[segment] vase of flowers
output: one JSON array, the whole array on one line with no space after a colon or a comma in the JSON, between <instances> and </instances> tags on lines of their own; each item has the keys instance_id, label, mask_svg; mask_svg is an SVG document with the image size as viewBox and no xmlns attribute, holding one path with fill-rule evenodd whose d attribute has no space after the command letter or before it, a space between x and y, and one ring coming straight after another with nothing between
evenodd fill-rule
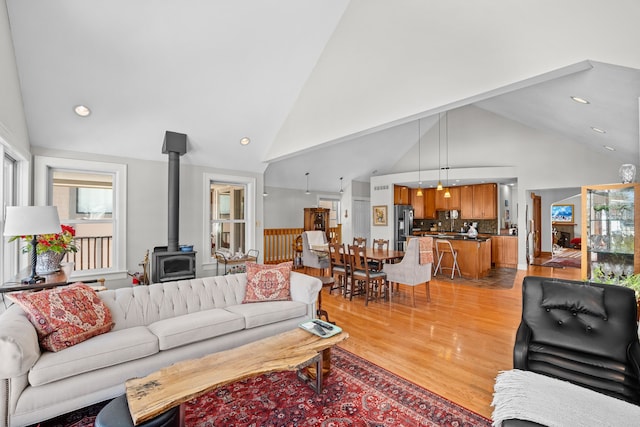
<instances>
[{"instance_id":1,"label":"vase of flowers","mask_svg":"<svg viewBox=\"0 0 640 427\"><path fill-rule=\"evenodd\" d=\"M75 244L74 239L76 232L72 226L65 225L61 225L61 232L53 234L45 234L37 236L36 253L36 273L41 274L49 274L59 270L61 261L68 252L77 252L77 247ZM20 238L24 239L28 243L22 248L23 252L30 253L32 249L31 244L33 236L27 235L22 236L13 236L10 241Z\"/></svg>"},{"instance_id":2,"label":"vase of flowers","mask_svg":"<svg viewBox=\"0 0 640 427\"><path fill-rule=\"evenodd\" d=\"M36 262L36 273L41 274L49 274L60 270L60 264L65 254L52 251L47 251L37 255Z\"/></svg>"}]
</instances>

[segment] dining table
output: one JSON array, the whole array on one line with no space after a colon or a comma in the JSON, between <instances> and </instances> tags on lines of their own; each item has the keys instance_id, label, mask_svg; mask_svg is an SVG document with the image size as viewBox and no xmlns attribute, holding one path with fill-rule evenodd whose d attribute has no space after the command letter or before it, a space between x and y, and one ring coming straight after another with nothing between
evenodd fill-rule
<instances>
[{"instance_id":1,"label":"dining table","mask_svg":"<svg viewBox=\"0 0 640 427\"><path fill-rule=\"evenodd\" d=\"M404 255L404 251L393 250L389 250L377 248L366 247L364 252L367 259L372 260L383 262L392 262L398 259L402 259Z\"/></svg>"}]
</instances>

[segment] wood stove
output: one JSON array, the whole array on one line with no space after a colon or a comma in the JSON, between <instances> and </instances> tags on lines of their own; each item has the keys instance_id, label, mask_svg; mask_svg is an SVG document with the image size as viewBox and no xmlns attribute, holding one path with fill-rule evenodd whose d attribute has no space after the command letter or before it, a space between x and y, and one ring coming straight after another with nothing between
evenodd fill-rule
<instances>
[{"instance_id":1,"label":"wood stove","mask_svg":"<svg viewBox=\"0 0 640 427\"><path fill-rule=\"evenodd\" d=\"M153 283L189 279L195 278L196 268L195 262L196 258L196 252L192 251L188 252L178 251L168 251L168 246L154 247L152 262L152 279Z\"/></svg>"},{"instance_id":2,"label":"wood stove","mask_svg":"<svg viewBox=\"0 0 640 427\"><path fill-rule=\"evenodd\" d=\"M152 279L153 283L196 278L196 251L183 252L179 249L179 230L180 156L186 153L186 134L166 131L162 152L169 155L168 170L168 245L155 247L152 256Z\"/></svg>"}]
</instances>

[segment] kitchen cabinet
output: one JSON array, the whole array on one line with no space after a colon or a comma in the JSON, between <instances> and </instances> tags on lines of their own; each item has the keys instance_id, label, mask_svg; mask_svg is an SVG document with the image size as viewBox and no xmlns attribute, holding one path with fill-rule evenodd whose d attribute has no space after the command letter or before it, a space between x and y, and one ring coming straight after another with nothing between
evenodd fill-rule
<instances>
[{"instance_id":1,"label":"kitchen cabinet","mask_svg":"<svg viewBox=\"0 0 640 427\"><path fill-rule=\"evenodd\" d=\"M414 219L424 219L424 189L423 191L423 195L417 196L418 189L410 189L410 194L411 192L410 198L412 207L414 211Z\"/></svg>"},{"instance_id":2,"label":"kitchen cabinet","mask_svg":"<svg viewBox=\"0 0 640 427\"><path fill-rule=\"evenodd\" d=\"M473 185L473 210L472 219L497 219L497 184L493 183Z\"/></svg>"},{"instance_id":3,"label":"kitchen cabinet","mask_svg":"<svg viewBox=\"0 0 640 427\"><path fill-rule=\"evenodd\" d=\"M467 185L460 187L460 219L473 219L473 201L474 203L473 194L474 186L470 185Z\"/></svg>"},{"instance_id":4,"label":"kitchen cabinet","mask_svg":"<svg viewBox=\"0 0 640 427\"><path fill-rule=\"evenodd\" d=\"M497 268L517 268L518 256L518 241L517 236L491 236L491 241L492 243L491 248L492 250L491 261L495 266Z\"/></svg>"},{"instance_id":5,"label":"kitchen cabinet","mask_svg":"<svg viewBox=\"0 0 640 427\"><path fill-rule=\"evenodd\" d=\"M407 205L411 204L410 197L410 192L408 187L404 186L394 185L394 205Z\"/></svg>"},{"instance_id":6,"label":"kitchen cabinet","mask_svg":"<svg viewBox=\"0 0 640 427\"><path fill-rule=\"evenodd\" d=\"M485 238L473 239L466 239L451 236L446 238L457 253L457 259L461 275L464 278L474 280L487 276L491 269L491 252L493 235L490 239ZM452 265L452 260L449 253L445 253L442 262L443 267ZM437 238L434 237L434 257L436 253L436 244ZM444 276L451 273L443 270ZM442 273L435 272L434 277Z\"/></svg>"},{"instance_id":7,"label":"kitchen cabinet","mask_svg":"<svg viewBox=\"0 0 640 427\"><path fill-rule=\"evenodd\" d=\"M640 233L636 233L636 227L640 221L640 210L636 201L640 195L640 184L621 184L586 186L582 187L582 233L581 274L583 280L589 280L606 281L614 283L640 271Z\"/></svg>"},{"instance_id":8,"label":"kitchen cabinet","mask_svg":"<svg viewBox=\"0 0 640 427\"><path fill-rule=\"evenodd\" d=\"M431 188L427 189L423 189L424 207L424 219L437 219L437 213L435 204L436 192L436 188Z\"/></svg>"},{"instance_id":9,"label":"kitchen cabinet","mask_svg":"<svg viewBox=\"0 0 640 427\"><path fill-rule=\"evenodd\" d=\"M460 210L460 187L449 187L449 191L451 196L450 198L444 198L445 190L437 191L436 189L435 202L435 206L437 211L450 210Z\"/></svg>"}]
</instances>

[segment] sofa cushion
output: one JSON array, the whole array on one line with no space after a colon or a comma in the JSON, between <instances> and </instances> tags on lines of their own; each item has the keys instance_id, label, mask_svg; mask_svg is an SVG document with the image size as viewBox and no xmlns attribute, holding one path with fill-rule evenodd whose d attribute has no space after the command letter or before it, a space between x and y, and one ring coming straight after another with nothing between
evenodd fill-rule
<instances>
[{"instance_id":1,"label":"sofa cushion","mask_svg":"<svg viewBox=\"0 0 640 427\"><path fill-rule=\"evenodd\" d=\"M247 303L267 301L276 301L291 300L290 287L290 277L292 266L292 262L286 262L275 265L263 265L252 262L246 262L247 277L247 281L245 297L242 302Z\"/></svg>"},{"instance_id":2,"label":"sofa cushion","mask_svg":"<svg viewBox=\"0 0 640 427\"><path fill-rule=\"evenodd\" d=\"M200 341L244 329L245 325L245 320L241 315L232 313L223 309L212 309L188 314L158 321L149 325L149 330L158 337L159 345L160 350L165 350Z\"/></svg>"},{"instance_id":3,"label":"sofa cushion","mask_svg":"<svg viewBox=\"0 0 640 427\"><path fill-rule=\"evenodd\" d=\"M138 359L154 354L159 351L157 337L150 332L146 327L140 326L112 332L97 336L71 347L58 352L43 352L40 358L31 369L28 376L30 384L36 386L45 384L68 377Z\"/></svg>"},{"instance_id":4,"label":"sofa cushion","mask_svg":"<svg viewBox=\"0 0 640 427\"><path fill-rule=\"evenodd\" d=\"M253 304L244 304L227 307L225 310L238 314L244 317L245 321L245 328L249 329L294 318L299 317L304 317L307 313L307 305L303 303L294 301L272 301Z\"/></svg>"},{"instance_id":5,"label":"sofa cushion","mask_svg":"<svg viewBox=\"0 0 640 427\"><path fill-rule=\"evenodd\" d=\"M77 283L73 285L35 292L21 292L8 295L11 300L21 306L36 329L42 347L51 351L58 351L82 342L92 337L109 331L113 325L110 311L91 287L81 283Z\"/></svg>"}]
</instances>

